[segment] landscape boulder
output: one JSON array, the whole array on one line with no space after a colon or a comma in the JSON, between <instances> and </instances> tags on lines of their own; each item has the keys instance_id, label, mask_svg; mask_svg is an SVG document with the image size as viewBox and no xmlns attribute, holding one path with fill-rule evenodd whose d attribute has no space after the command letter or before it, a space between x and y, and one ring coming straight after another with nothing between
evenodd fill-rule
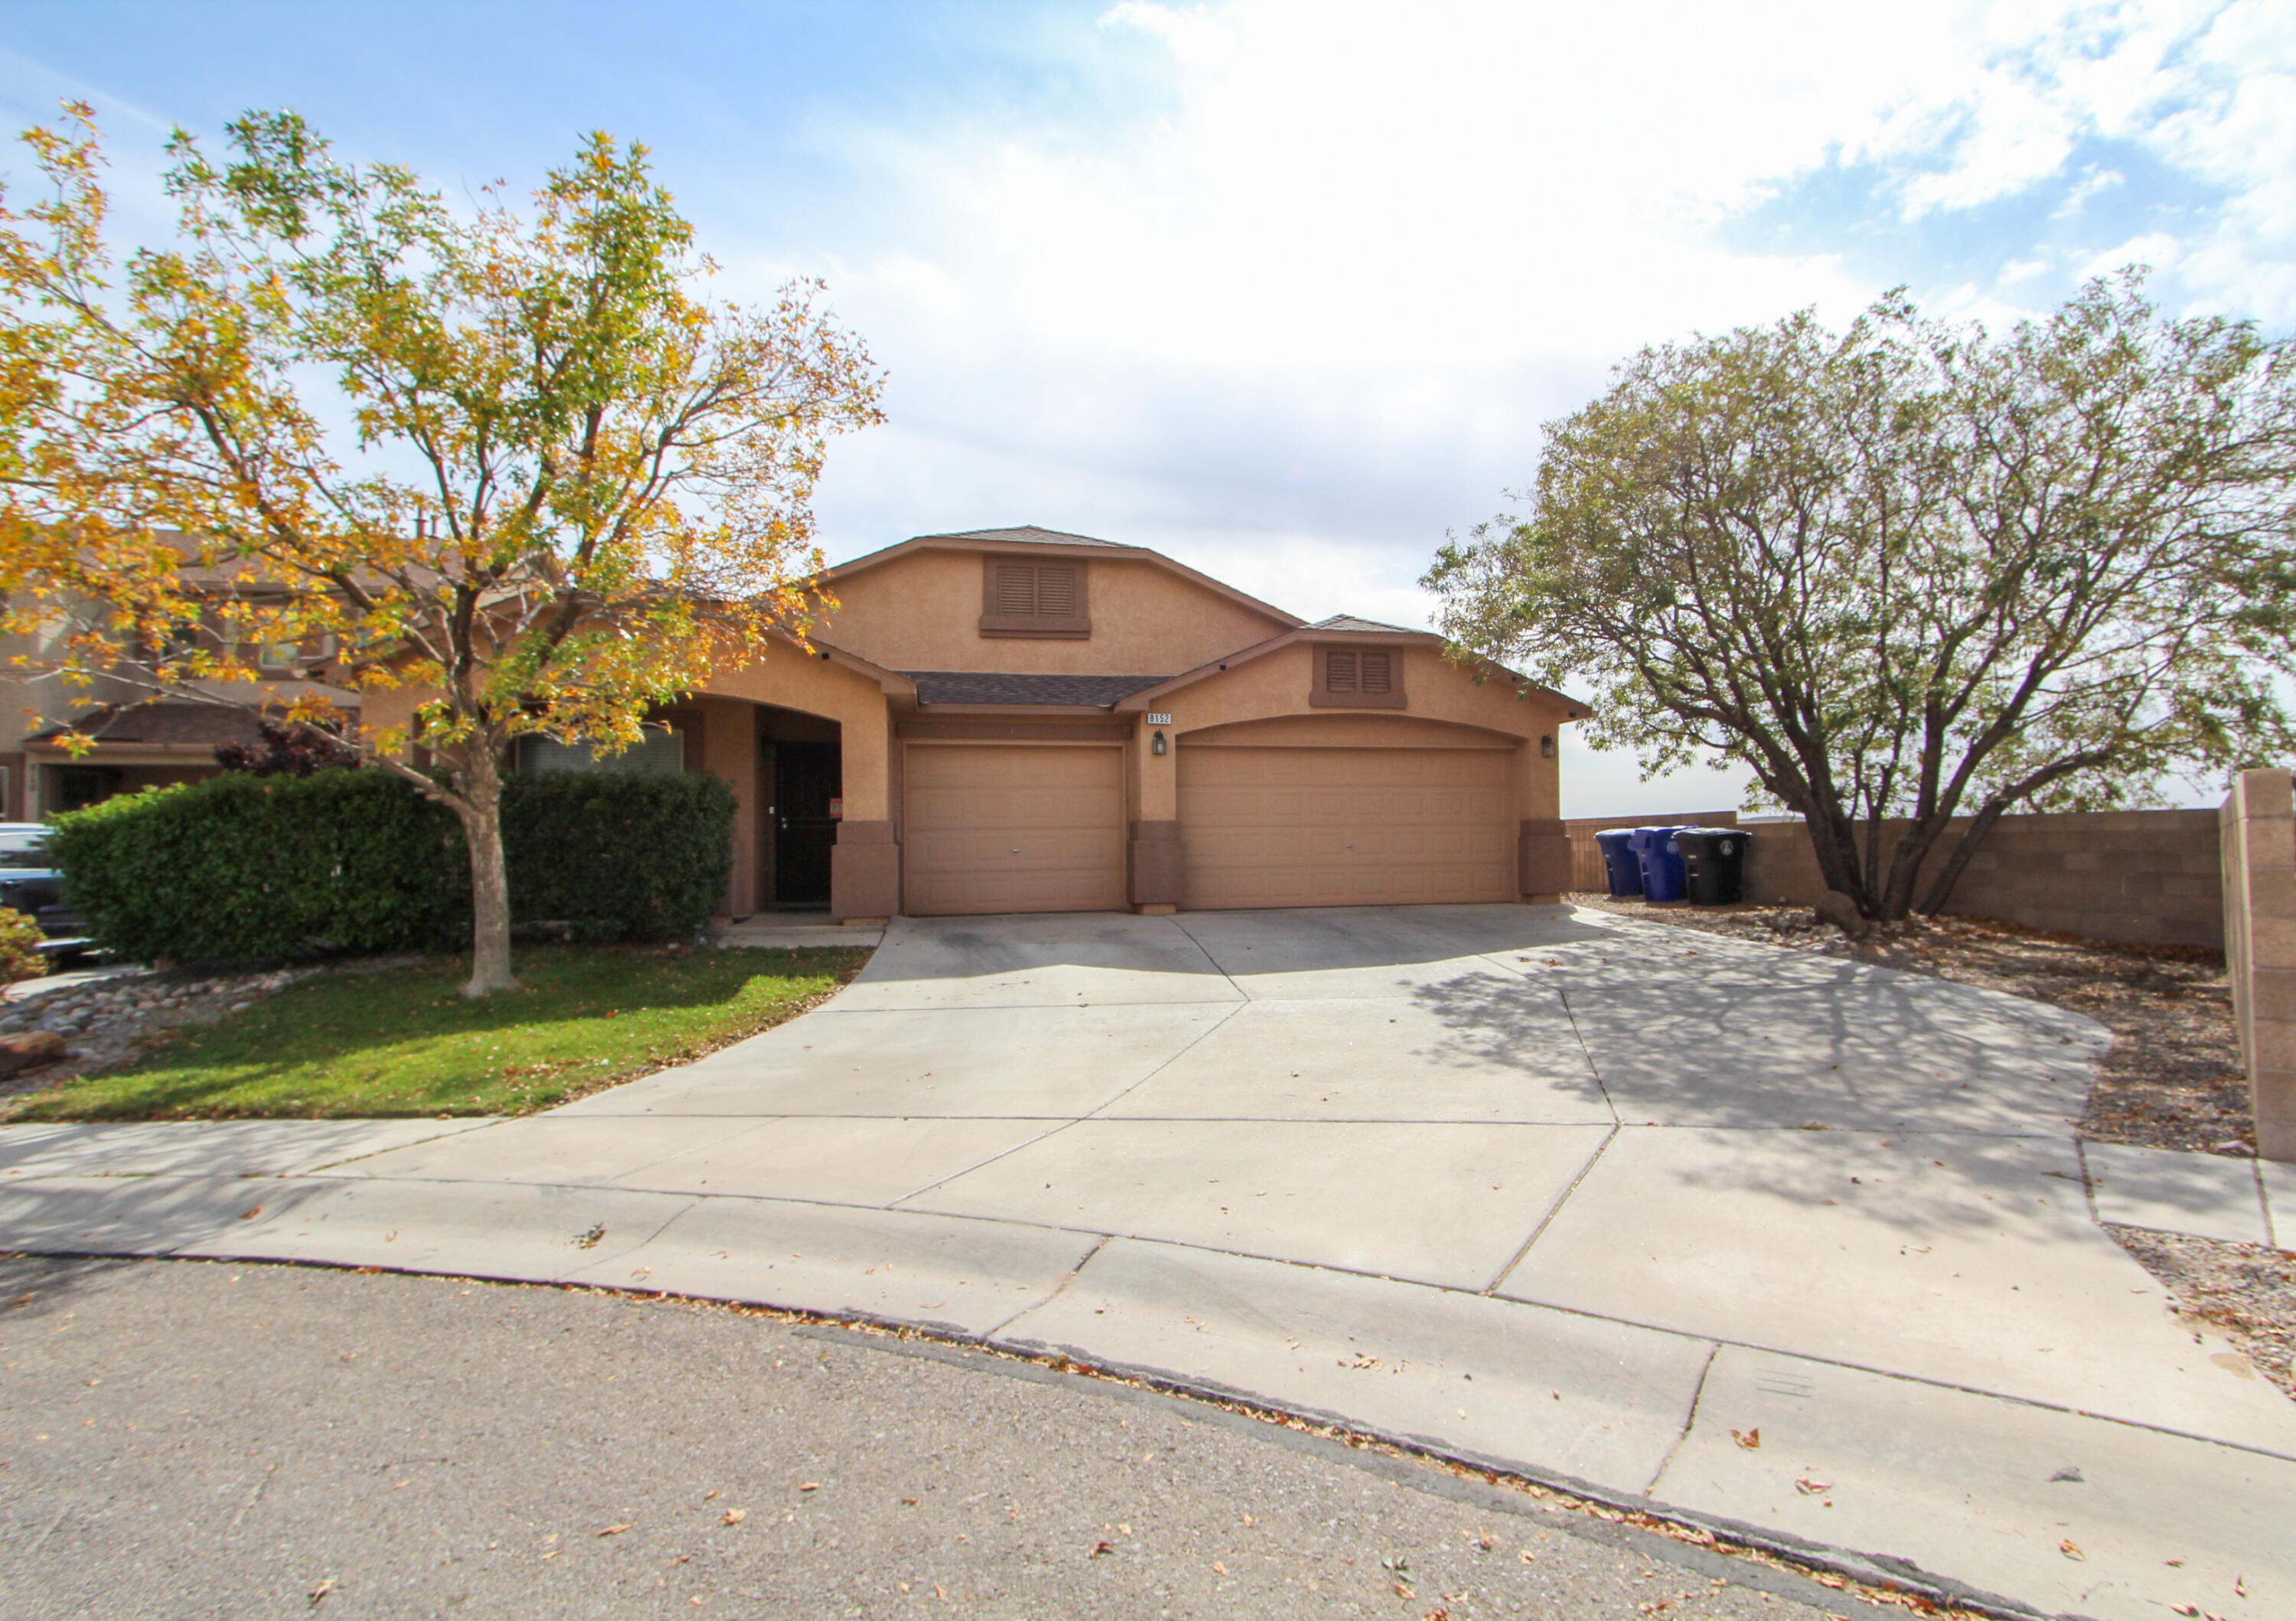
<instances>
[{"instance_id":1,"label":"landscape boulder","mask_svg":"<svg viewBox=\"0 0 2296 1621\"><path fill-rule=\"evenodd\" d=\"M1849 894L1837 890L1827 890L1816 902L1814 909L1819 921L1833 924L1850 938L1864 938L1873 926L1862 914L1855 900Z\"/></svg>"},{"instance_id":2,"label":"landscape boulder","mask_svg":"<svg viewBox=\"0 0 2296 1621\"><path fill-rule=\"evenodd\" d=\"M65 1058L68 1054L67 1044L62 1036L53 1031L37 1030L0 1037L0 1079L4 1079L20 1072Z\"/></svg>"}]
</instances>

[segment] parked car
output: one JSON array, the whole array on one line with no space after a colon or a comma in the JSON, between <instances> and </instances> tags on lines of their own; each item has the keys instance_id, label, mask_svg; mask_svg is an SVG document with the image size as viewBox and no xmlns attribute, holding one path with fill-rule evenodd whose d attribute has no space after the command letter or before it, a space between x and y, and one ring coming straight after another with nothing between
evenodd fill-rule
<instances>
[{"instance_id":1,"label":"parked car","mask_svg":"<svg viewBox=\"0 0 2296 1621\"><path fill-rule=\"evenodd\" d=\"M48 829L40 823L0 823L0 905L34 918L44 932L41 949L53 959L69 958L94 948L83 920L62 903L62 873L53 866L46 847Z\"/></svg>"}]
</instances>

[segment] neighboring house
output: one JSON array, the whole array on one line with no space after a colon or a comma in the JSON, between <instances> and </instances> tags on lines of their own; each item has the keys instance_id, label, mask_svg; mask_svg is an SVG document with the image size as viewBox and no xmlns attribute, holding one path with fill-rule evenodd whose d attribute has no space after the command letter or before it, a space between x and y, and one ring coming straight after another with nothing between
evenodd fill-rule
<instances>
[{"instance_id":1,"label":"neighboring house","mask_svg":"<svg viewBox=\"0 0 2296 1621\"><path fill-rule=\"evenodd\" d=\"M214 751L220 744L258 742L255 706L286 703L316 690L350 724L358 718L357 695L326 684L330 650L323 640L308 645L235 643L229 639L223 605L233 597L259 596L264 591L226 570L191 570L191 584L209 606L197 621L176 627L169 651L198 646L253 670L255 681L195 680L181 683L175 696L155 697L149 672L127 666L83 689L65 686L56 676L29 674L53 663L50 640L64 634L68 613L37 637L0 636L0 821L29 822L145 788L203 778L219 772ZM71 728L94 740L94 748L76 756L56 740Z\"/></svg>"},{"instance_id":2,"label":"neighboring house","mask_svg":"<svg viewBox=\"0 0 2296 1621\"><path fill-rule=\"evenodd\" d=\"M728 913L813 907L847 920L912 914L1505 901L1553 898L1569 886L1569 847L1559 816L1555 732L1587 706L1496 668L1454 667L1437 636L1342 616L1311 625L1148 549L1029 527L919 536L827 571L837 603L805 654L798 647L714 677L704 692L659 717L675 731L622 763L717 772L741 798ZM587 752L529 739L521 769L582 768ZM415 694L370 693L369 720L388 725Z\"/></svg>"}]
</instances>

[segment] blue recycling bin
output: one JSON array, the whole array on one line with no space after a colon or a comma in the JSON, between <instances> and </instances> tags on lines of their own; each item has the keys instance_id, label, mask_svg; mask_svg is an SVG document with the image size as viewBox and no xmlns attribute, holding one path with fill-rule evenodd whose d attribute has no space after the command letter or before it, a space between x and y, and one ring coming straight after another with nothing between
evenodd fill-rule
<instances>
[{"instance_id":1,"label":"blue recycling bin","mask_svg":"<svg viewBox=\"0 0 2296 1621\"><path fill-rule=\"evenodd\" d=\"M1643 880L1639 858L1631 847L1632 830L1620 829L1596 832L1595 836L1605 866L1608 893L1612 897L1637 896L1643 893Z\"/></svg>"},{"instance_id":2,"label":"blue recycling bin","mask_svg":"<svg viewBox=\"0 0 2296 1621\"><path fill-rule=\"evenodd\" d=\"M1681 854L1675 839L1677 826L1635 828L1629 837L1629 846L1640 863L1643 896L1650 902L1679 902L1685 897L1685 873Z\"/></svg>"}]
</instances>

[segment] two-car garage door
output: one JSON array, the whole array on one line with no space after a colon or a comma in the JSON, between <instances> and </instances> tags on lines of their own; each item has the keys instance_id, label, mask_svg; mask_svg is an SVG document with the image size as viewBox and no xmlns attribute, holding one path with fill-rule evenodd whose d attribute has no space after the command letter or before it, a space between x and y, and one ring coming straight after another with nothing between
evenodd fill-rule
<instances>
[{"instance_id":1,"label":"two-car garage door","mask_svg":"<svg viewBox=\"0 0 2296 1621\"><path fill-rule=\"evenodd\" d=\"M1511 901L1514 891L1514 843L1510 812L1510 751L1472 749L1191 747L1184 744L1179 755L1178 811L1185 851L1185 905L1194 909Z\"/></svg>"},{"instance_id":2,"label":"two-car garage door","mask_svg":"<svg viewBox=\"0 0 2296 1621\"><path fill-rule=\"evenodd\" d=\"M1178 813L1184 851L1184 907L1222 908L1508 901L1514 896L1514 847L1508 750L1447 748L1260 748L1182 744L1177 763ZM905 910L918 915L1122 909L1127 905L1125 797L1119 747L912 743L906 749Z\"/></svg>"}]
</instances>

